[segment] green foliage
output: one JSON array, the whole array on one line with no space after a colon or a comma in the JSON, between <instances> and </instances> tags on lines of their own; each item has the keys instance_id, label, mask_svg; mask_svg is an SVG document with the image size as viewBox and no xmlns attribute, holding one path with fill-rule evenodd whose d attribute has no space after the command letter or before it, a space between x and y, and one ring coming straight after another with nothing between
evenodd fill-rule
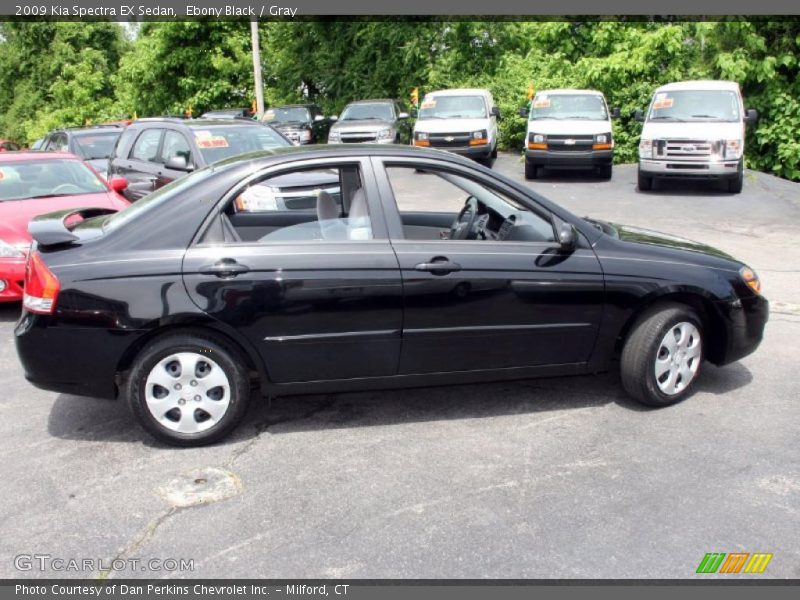
<instances>
[{"instance_id":1,"label":"green foliage","mask_svg":"<svg viewBox=\"0 0 800 600\"><path fill-rule=\"evenodd\" d=\"M618 162L635 162L641 126L631 118L635 109L646 107L655 86L684 79L730 79L740 83L748 106L760 111L762 119L748 130L747 165L800 181L800 47L800 25L797 21L727 20L708 22L679 22L634 20L576 21L451 21L444 19L343 20L321 19L261 22L260 26L266 105L313 99L328 113L338 112L348 101L372 97L394 97L407 102L412 87L424 92L447 87L485 87L491 89L502 112L501 138L504 148L521 149L526 121L516 113L526 102L527 88L589 88L604 91L610 105L620 107L623 117L614 123ZM179 114L191 107L195 115L210 108L250 105L254 98L249 23L202 21L145 23L134 42L126 41L119 26L111 23L0 23L0 135L29 142L51 128L128 115Z\"/></svg>"}]
</instances>

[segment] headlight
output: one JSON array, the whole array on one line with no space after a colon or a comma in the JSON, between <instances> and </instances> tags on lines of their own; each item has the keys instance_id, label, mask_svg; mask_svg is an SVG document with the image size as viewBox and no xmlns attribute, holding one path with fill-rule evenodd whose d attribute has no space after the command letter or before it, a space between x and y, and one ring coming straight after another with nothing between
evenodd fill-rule
<instances>
[{"instance_id":1,"label":"headlight","mask_svg":"<svg viewBox=\"0 0 800 600\"><path fill-rule=\"evenodd\" d=\"M415 136L417 140L428 140L428 133L426 132L416 132Z\"/></svg>"},{"instance_id":2,"label":"headlight","mask_svg":"<svg viewBox=\"0 0 800 600\"><path fill-rule=\"evenodd\" d=\"M532 134L530 140L531 142L536 143L544 143L545 141L545 136L542 134Z\"/></svg>"},{"instance_id":3,"label":"headlight","mask_svg":"<svg viewBox=\"0 0 800 600\"><path fill-rule=\"evenodd\" d=\"M18 249L4 241L0 240L0 258L22 258L26 255L22 251Z\"/></svg>"},{"instance_id":4,"label":"headlight","mask_svg":"<svg viewBox=\"0 0 800 600\"><path fill-rule=\"evenodd\" d=\"M257 212L274 211L278 209L277 196L280 190L274 187L262 185L256 185L248 188L235 199L235 206L239 212Z\"/></svg>"},{"instance_id":5,"label":"headlight","mask_svg":"<svg viewBox=\"0 0 800 600\"><path fill-rule=\"evenodd\" d=\"M759 278L757 274L751 268L744 266L739 271L741 278L752 291L757 294L761 294L761 283Z\"/></svg>"},{"instance_id":6,"label":"headlight","mask_svg":"<svg viewBox=\"0 0 800 600\"><path fill-rule=\"evenodd\" d=\"M379 131L377 135L377 139L391 139L395 137L394 132L391 128L386 128L388 129L383 129Z\"/></svg>"},{"instance_id":7,"label":"headlight","mask_svg":"<svg viewBox=\"0 0 800 600\"><path fill-rule=\"evenodd\" d=\"M652 158L654 145L652 140L648 139L641 139L639 146L639 158Z\"/></svg>"},{"instance_id":8,"label":"headlight","mask_svg":"<svg viewBox=\"0 0 800 600\"><path fill-rule=\"evenodd\" d=\"M613 149L612 137L611 133L607 133L603 134L598 134L594 136L593 150L609 150Z\"/></svg>"},{"instance_id":9,"label":"headlight","mask_svg":"<svg viewBox=\"0 0 800 600\"><path fill-rule=\"evenodd\" d=\"M472 139L475 140L479 140L488 138L486 130L480 130L478 131L474 131L472 134Z\"/></svg>"},{"instance_id":10,"label":"headlight","mask_svg":"<svg viewBox=\"0 0 800 600\"><path fill-rule=\"evenodd\" d=\"M735 159L737 160L741 158L743 150L743 145L742 140L738 139L734 139L730 140L726 140L725 143L724 158L729 159Z\"/></svg>"},{"instance_id":11,"label":"headlight","mask_svg":"<svg viewBox=\"0 0 800 600\"><path fill-rule=\"evenodd\" d=\"M340 133L335 131L331 131L329 134L328 139L329 142L333 142L336 143L340 141Z\"/></svg>"}]
</instances>

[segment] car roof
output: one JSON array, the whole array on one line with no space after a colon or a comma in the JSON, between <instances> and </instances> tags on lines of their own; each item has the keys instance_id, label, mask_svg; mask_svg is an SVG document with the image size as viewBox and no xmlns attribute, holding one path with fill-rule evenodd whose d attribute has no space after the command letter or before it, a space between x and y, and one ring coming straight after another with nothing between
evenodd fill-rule
<instances>
[{"instance_id":1,"label":"car roof","mask_svg":"<svg viewBox=\"0 0 800 600\"><path fill-rule=\"evenodd\" d=\"M537 91L536 94L549 94L572 95L596 95L603 96L602 92L596 90L586 89L571 89L564 88L560 89L545 89Z\"/></svg>"},{"instance_id":2,"label":"car roof","mask_svg":"<svg viewBox=\"0 0 800 600\"><path fill-rule=\"evenodd\" d=\"M426 96L433 95L443 96L454 95L472 95L491 96L491 93L487 89L471 88L458 88L456 89L448 89L432 91L425 94Z\"/></svg>"},{"instance_id":3,"label":"car roof","mask_svg":"<svg viewBox=\"0 0 800 600\"><path fill-rule=\"evenodd\" d=\"M670 83L657 88L656 92L669 91L689 90L700 91L728 91L739 92L739 84L733 81L719 80L692 80L690 81L683 81Z\"/></svg>"},{"instance_id":4,"label":"car roof","mask_svg":"<svg viewBox=\"0 0 800 600\"><path fill-rule=\"evenodd\" d=\"M289 108L306 108L314 106L318 106L314 103L297 103L293 104L287 104L277 105L273 107L268 107L272 109Z\"/></svg>"},{"instance_id":5,"label":"car roof","mask_svg":"<svg viewBox=\"0 0 800 600\"><path fill-rule=\"evenodd\" d=\"M352 101L347 104L350 105L361 104L378 103L393 103L397 102L396 100L387 98L379 98L377 99L368 99Z\"/></svg>"},{"instance_id":6,"label":"car roof","mask_svg":"<svg viewBox=\"0 0 800 600\"><path fill-rule=\"evenodd\" d=\"M0 162L16 162L36 160L41 160L41 161L57 159L66 160L82 160L81 158L71 153L65 152L46 152L22 150L24 151L13 151L0 153Z\"/></svg>"},{"instance_id":7,"label":"car roof","mask_svg":"<svg viewBox=\"0 0 800 600\"><path fill-rule=\"evenodd\" d=\"M125 126L121 124L111 123L107 124L100 124L83 127L65 127L53 130L50 133L64 132L74 134L78 134L86 132L88 133L92 132L96 133L102 131L115 132L124 129Z\"/></svg>"},{"instance_id":8,"label":"car roof","mask_svg":"<svg viewBox=\"0 0 800 600\"><path fill-rule=\"evenodd\" d=\"M203 128L217 126L246 125L260 125L260 122L250 119L218 119L208 118L186 119L171 117L154 117L138 119L131 125L163 124L184 125L191 128L201 127Z\"/></svg>"}]
</instances>

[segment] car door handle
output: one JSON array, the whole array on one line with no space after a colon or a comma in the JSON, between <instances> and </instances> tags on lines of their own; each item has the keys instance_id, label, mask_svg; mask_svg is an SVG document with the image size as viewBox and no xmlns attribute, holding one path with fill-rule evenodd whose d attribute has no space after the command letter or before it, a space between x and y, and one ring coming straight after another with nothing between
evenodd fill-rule
<instances>
[{"instance_id":1,"label":"car door handle","mask_svg":"<svg viewBox=\"0 0 800 600\"><path fill-rule=\"evenodd\" d=\"M425 262L415 265L415 270L425 272L429 272L435 275L444 275L451 272L456 272L462 269L461 265L457 263L449 261L446 257L435 257L429 262Z\"/></svg>"},{"instance_id":2,"label":"car door handle","mask_svg":"<svg viewBox=\"0 0 800 600\"><path fill-rule=\"evenodd\" d=\"M223 259L211 265L199 267L198 272L202 274L213 275L222 278L227 278L234 277L240 274L246 273L250 271L249 267L242 264L233 259Z\"/></svg>"}]
</instances>

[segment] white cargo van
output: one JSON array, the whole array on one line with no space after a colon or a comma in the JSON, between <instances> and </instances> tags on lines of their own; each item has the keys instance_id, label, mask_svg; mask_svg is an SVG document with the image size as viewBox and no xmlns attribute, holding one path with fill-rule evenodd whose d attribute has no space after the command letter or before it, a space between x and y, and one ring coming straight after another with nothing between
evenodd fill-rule
<instances>
[{"instance_id":1,"label":"white cargo van","mask_svg":"<svg viewBox=\"0 0 800 600\"><path fill-rule=\"evenodd\" d=\"M497 121L500 117L500 110L495 104L491 93L484 89L452 89L432 92L425 95L416 114L417 118L414 129L412 143L417 146L438 148L473 158L489 166L497 156L498 133Z\"/></svg>"},{"instance_id":2,"label":"white cargo van","mask_svg":"<svg viewBox=\"0 0 800 600\"><path fill-rule=\"evenodd\" d=\"M638 185L640 190L650 190L656 178L707 179L725 180L728 192L740 193L743 186L743 158L745 138L745 124L755 122L759 115L752 109L745 111L738 83L728 81L686 81L667 84L656 90L646 114L636 110L636 119L644 122L639 147Z\"/></svg>"},{"instance_id":3,"label":"white cargo van","mask_svg":"<svg viewBox=\"0 0 800 600\"><path fill-rule=\"evenodd\" d=\"M520 109L520 116L528 118L525 149L525 178L530 179L538 178L541 168L552 169L594 169L605 179L611 178L614 150L611 119L619 116L619 109L609 110L604 96L601 92L593 90L556 89L537 91L529 106Z\"/></svg>"}]
</instances>

